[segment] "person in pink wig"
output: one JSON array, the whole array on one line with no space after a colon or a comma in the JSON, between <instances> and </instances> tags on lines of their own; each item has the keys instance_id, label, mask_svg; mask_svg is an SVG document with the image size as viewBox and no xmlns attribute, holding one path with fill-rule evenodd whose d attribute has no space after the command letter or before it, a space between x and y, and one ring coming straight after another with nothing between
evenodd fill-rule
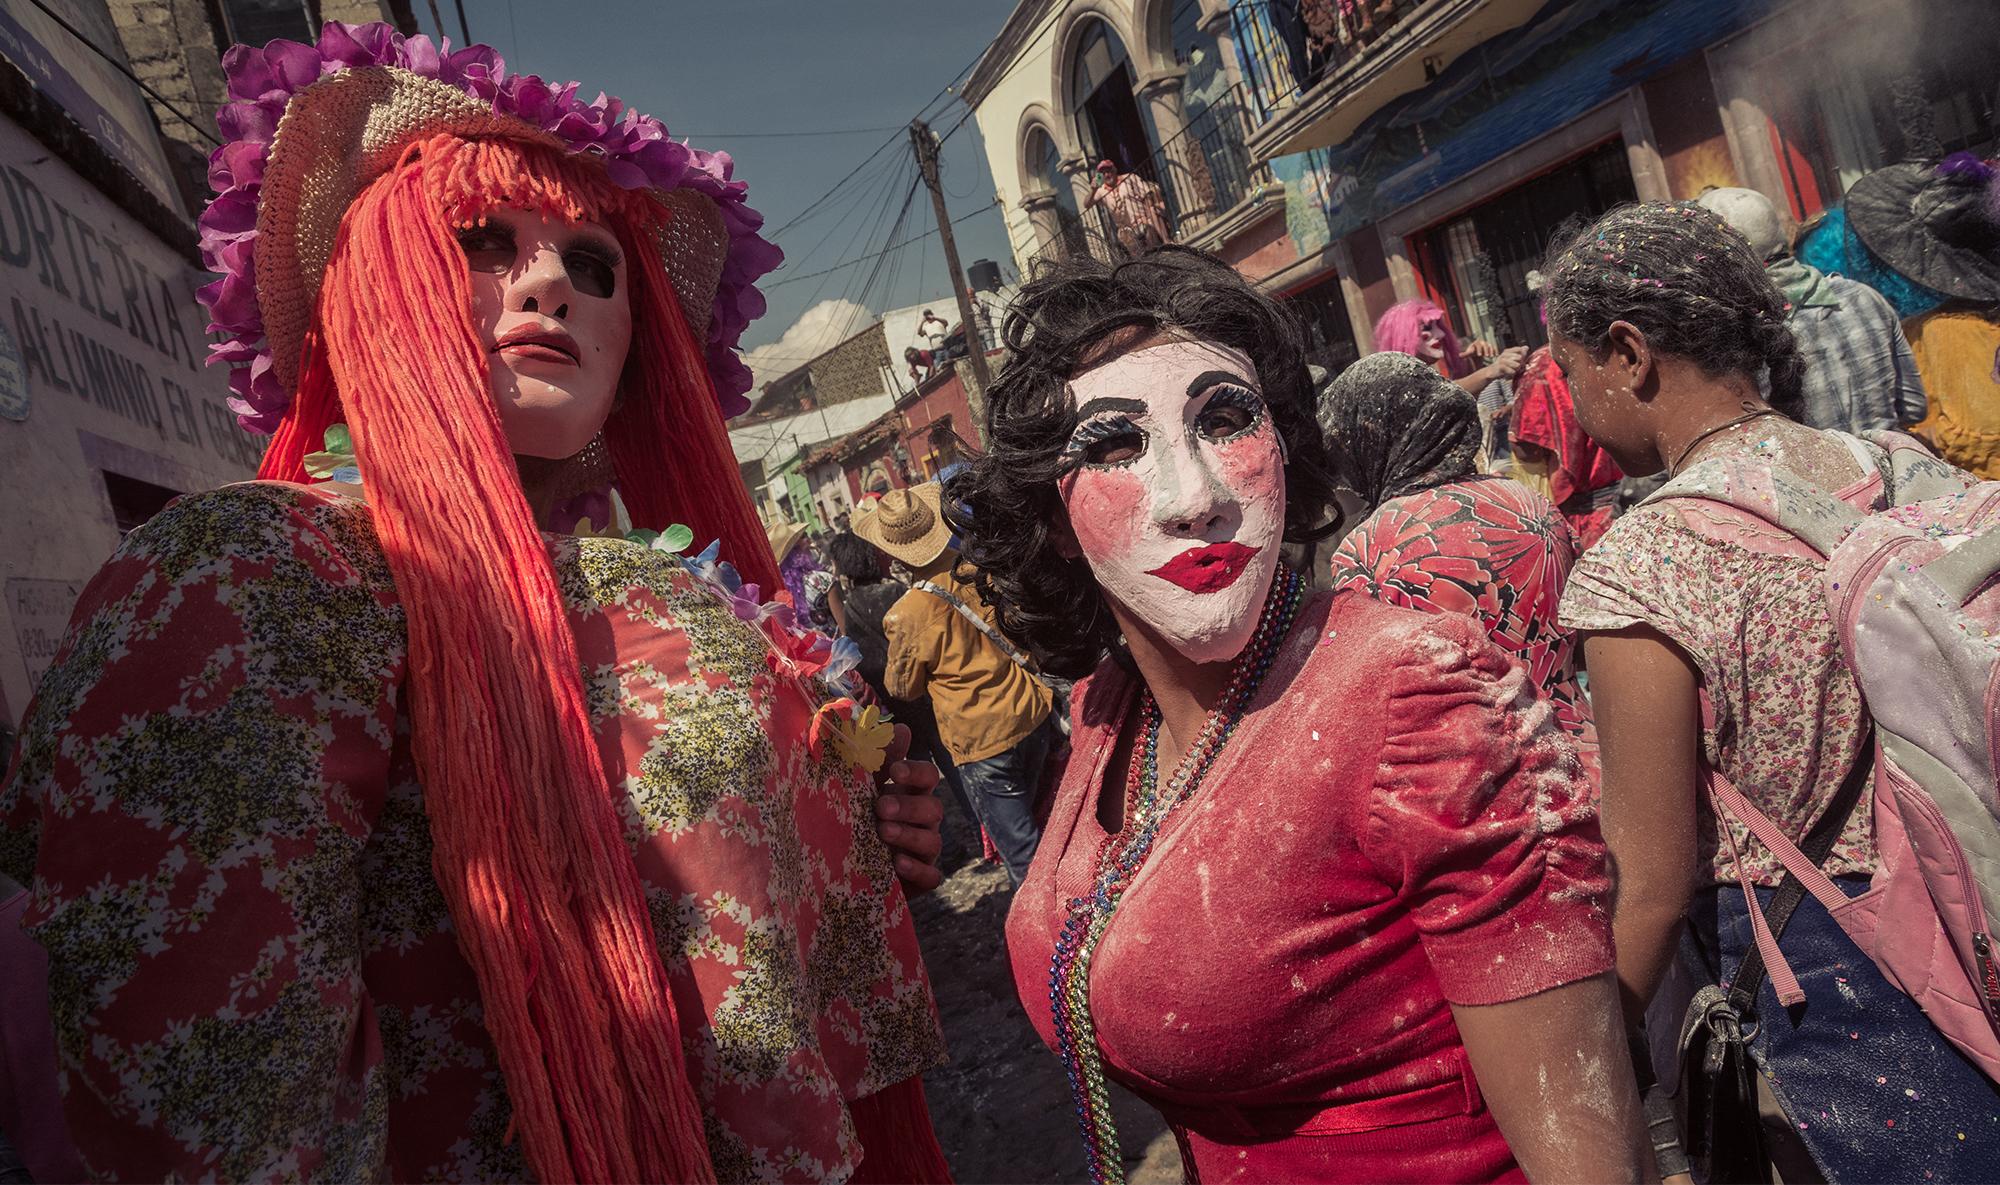
<instances>
[{"instance_id":1,"label":"person in pink wig","mask_svg":"<svg viewBox=\"0 0 2000 1185\"><path fill-rule=\"evenodd\" d=\"M1523 346L1500 350L1480 339L1461 347L1442 308L1429 300L1413 299L1394 305L1378 319L1374 329L1376 350L1408 353L1437 368L1441 373L1475 396L1496 380L1512 380L1521 372L1528 351Z\"/></svg>"}]
</instances>

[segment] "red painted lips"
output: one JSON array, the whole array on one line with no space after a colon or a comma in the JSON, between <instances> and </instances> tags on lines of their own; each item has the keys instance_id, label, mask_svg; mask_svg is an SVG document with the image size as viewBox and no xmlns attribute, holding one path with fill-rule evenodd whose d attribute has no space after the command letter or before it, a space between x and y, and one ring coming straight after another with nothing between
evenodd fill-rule
<instances>
[{"instance_id":1,"label":"red painted lips","mask_svg":"<svg viewBox=\"0 0 2000 1185\"><path fill-rule=\"evenodd\" d=\"M524 325L501 336L492 348L495 353L505 352L517 358L572 365L580 365L580 349L572 336L561 330L546 330L533 325Z\"/></svg>"},{"instance_id":2,"label":"red painted lips","mask_svg":"<svg viewBox=\"0 0 2000 1185\"><path fill-rule=\"evenodd\" d=\"M1257 550L1232 541L1224 541L1185 551L1149 573L1197 594L1213 593L1225 589L1237 580L1257 554Z\"/></svg>"}]
</instances>

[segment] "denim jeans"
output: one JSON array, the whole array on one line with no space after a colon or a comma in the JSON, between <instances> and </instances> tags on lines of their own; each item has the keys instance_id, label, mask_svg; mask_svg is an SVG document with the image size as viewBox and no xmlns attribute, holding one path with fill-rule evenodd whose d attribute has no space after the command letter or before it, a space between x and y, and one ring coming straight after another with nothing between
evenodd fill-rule
<instances>
[{"instance_id":1,"label":"denim jeans","mask_svg":"<svg viewBox=\"0 0 2000 1185\"><path fill-rule=\"evenodd\" d=\"M1002 856L1014 885L1024 878L1041 836L1034 810L1044 768L1056 731L1052 718L1046 718L1035 730L1011 748L992 757L959 764L958 773L985 830Z\"/></svg>"},{"instance_id":2,"label":"denim jeans","mask_svg":"<svg viewBox=\"0 0 2000 1185\"><path fill-rule=\"evenodd\" d=\"M1768 977L1760 987L1751 1055L1783 1116L1770 1116L1800 1143L1814 1165L1789 1168L1785 1180L1810 1180L1813 1169L1828 1183L1919 1181L1933 1185L2000 1180L2000 1089L1937 1031L1912 999L1892 985L1810 894L1795 911L1779 943L1807 998L1792 1010L1781 1004ZM1681 969L1696 983L1727 983L1754 942L1746 903L1734 884L1699 891L1691 903L1678 954ZM1664 991L1648 1016L1648 1031L1678 1031ZM1833 883L1850 898L1868 887L1867 877L1840 876ZM1782 1173L1787 1169L1783 1137L1771 1132L1765 1137ZM1760 908L1768 909L1773 889L1755 889ZM1655 1044L1655 1067L1666 1061Z\"/></svg>"}]
</instances>

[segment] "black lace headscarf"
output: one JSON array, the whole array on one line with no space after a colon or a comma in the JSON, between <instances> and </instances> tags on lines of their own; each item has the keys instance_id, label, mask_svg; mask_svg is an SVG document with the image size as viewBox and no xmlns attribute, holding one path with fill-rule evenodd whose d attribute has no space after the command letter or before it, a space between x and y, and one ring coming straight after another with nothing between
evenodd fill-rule
<instances>
[{"instance_id":1,"label":"black lace headscarf","mask_svg":"<svg viewBox=\"0 0 2000 1185\"><path fill-rule=\"evenodd\" d=\"M1358 360L1323 389L1316 413L1335 480L1358 494L1370 513L1385 501L1473 475L1483 435L1476 398L1412 355L1381 351Z\"/></svg>"}]
</instances>

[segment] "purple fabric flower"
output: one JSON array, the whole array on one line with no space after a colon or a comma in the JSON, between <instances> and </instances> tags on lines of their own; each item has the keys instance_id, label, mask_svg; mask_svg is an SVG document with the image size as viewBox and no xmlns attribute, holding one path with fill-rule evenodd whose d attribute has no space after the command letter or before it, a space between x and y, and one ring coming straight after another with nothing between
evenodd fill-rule
<instances>
[{"instance_id":1,"label":"purple fabric flower","mask_svg":"<svg viewBox=\"0 0 2000 1185\"><path fill-rule=\"evenodd\" d=\"M197 292L222 340L210 346L209 362L232 367L230 404L246 428L267 433L280 421L292 397L276 380L254 295L255 215L270 144L289 99L327 75L351 68L393 65L491 102L496 110L554 134L573 150L599 156L615 183L627 188L691 189L717 202L730 240L710 319L705 355L725 418L747 411L751 374L735 352L745 327L765 309L754 282L779 266L783 253L759 235L763 217L745 204L746 184L732 180L733 160L724 152L708 153L674 141L661 121L627 109L617 98L600 93L588 103L578 99L576 82L553 85L533 75L509 75L501 54L484 44L457 50L423 36L405 37L386 24L351 25L328 21L314 46L279 40L264 47L234 46L223 56L229 101L217 115L226 143L210 157L209 181L218 193L199 221L204 261L222 277Z\"/></svg>"},{"instance_id":2,"label":"purple fabric flower","mask_svg":"<svg viewBox=\"0 0 2000 1185\"><path fill-rule=\"evenodd\" d=\"M1941 176L1964 179L1974 184L1986 184L1995 177L1996 171L1993 164L1968 151L1961 151L1945 158L1936 169Z\"/></svg>"}]
</instances>

